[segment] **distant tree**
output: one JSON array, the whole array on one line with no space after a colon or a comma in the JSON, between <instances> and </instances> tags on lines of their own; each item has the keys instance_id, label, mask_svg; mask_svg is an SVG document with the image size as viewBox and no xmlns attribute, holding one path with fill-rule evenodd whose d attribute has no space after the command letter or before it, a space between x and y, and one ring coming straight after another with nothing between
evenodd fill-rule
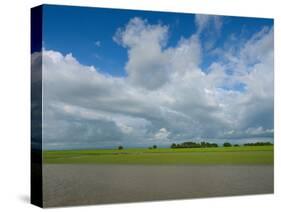
<instances>
[{"instance_id":1,"label":"distant tree","mask_svg":"<svg viewBox=\"0 0 281 212\"><path fill-rule=\"evenodd\" d=\"M201 147L218 147L218 144L214 143L205 142L202 144L201 142Z\"/></svg>"},{"instance_id":2,"label":"distant tree","mask_svg":"<svg viewBox=\"0 0 281 212\"><path fill-rule=\"evenodd\" d=\"M177 144L173 143L171 146L171 148L177 148Z\"/></svg>"},{"instance_id":3,"label":"distant tree","mask_svg":"<svg viewBox=\"0 0 281 212\"><path fill-rule=\"evenodd\" d=\"M158 147L155 145L154 144L152 148L155 149Z\"/></svg>"},{"instance_id":4,"label":"distant tree","mask_svg":"<svg viewBox=\"0 0 281 212\"><path fill-rule=\"evenodd\" d=\"M204 147L208 147L208 143L204 142L202 142L200 143L201 147L206 148Z\"/></svg>"},{"instance_id":5,"label":"distant tree","mask_svg":"<svg viewBox=\"0 0 281 212\"><path fill-rule=\"evenodd\" d=\"M231 143L227 142L226 142L222 145L225 147L231 147L233 145Z\"/></svg>"},{"instance_id":6,"label":"distant tree","mask_svg":"<svg viewBox=\"0 0 281 212\"><path fill-rule=\"evenodd\" d=\"M218 144L214 143L212 143L211 142L210 147L218 147Z\"/></svg>"},{"instance_id":7,"label":"distant tree","mask_svg":"<svg viewBox=\"0 0 281 212\"><path fill-rule=\"evenodd\" d=\"M184 148L199 148L202 146L198 143L192 142L185 142L181 144L181 147Z\"/></svg>"},{"instance_id":8,"label":"distant tree","mask_svg":"<svg viewBox=\"0 0 281 212\"><path fill-rule=\"evenodd\" d=\"M176 148L183 148L182 144L176 144Z\"/></svg>"},{"instance_id":9,"label":"distant tree","mask_svg":"<svg viewBox=\"0 0 281 212\"><path fill-rule=\"evenodd\" d=\"M123 150L123 146L119 145L121 146L118 146L118 150Z\"/></svg>"},{"instance_id":10,"label":"distant tree","mask_svg":"<svg viewBox=\"0 0 281 212\"><path fill-rule=\"evenodd\" d=\"M239 144L235 144L232 146L236 147L239 147Z\"/></svg>"}]
</instances>

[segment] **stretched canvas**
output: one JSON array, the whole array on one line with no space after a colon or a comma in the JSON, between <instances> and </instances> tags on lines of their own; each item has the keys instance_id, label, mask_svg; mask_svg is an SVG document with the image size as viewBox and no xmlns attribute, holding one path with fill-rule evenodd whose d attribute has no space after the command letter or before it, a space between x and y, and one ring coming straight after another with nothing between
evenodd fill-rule
<instances>
[{"instance_id":1,"label":"stretched canvas","mask_svg":"<svg viewBox=\"0 0 281 212\"><path fill-rule=\"evenodd\" d=\"M117 203L148 201L273 193L274 101L274 19L165 12L83 7L47 5L42 5L31 9L31 119L32 123L31 142L31 202L41 207L53 207L94 204Z\"/></svg>"}]
</instances>

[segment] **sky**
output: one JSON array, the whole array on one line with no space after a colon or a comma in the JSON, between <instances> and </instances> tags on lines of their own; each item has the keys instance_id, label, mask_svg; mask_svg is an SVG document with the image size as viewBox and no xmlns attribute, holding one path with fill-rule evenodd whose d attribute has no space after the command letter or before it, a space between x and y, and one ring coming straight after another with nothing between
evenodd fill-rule
<instances>
[{"instance_id":1,"label":"sky","mask_svg":"<svg viewBox=\"0 0 281 212\"><path fill-rule=\"evenodd\" d=\"M190 140L199 141L203 140L219 142L230 141L236 143L265 140L273 141L274 128L273 124L274 100L274 88L273 20L269 19L175 13L60 6L45 5L43 14L43 149L115 148L119 145L126 147L147 147L155 144L164 147ZM32 62L38 65L38 52L32 52Z\"/></svg>"}]
</instances>

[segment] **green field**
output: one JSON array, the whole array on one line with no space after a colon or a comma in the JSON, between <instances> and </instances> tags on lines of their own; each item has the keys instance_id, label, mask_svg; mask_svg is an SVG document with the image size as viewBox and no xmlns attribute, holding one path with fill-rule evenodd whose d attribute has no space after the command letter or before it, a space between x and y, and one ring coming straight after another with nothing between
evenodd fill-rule
<instances>
[{"instance_id":1,"label":"green field","mask_svg":"<svg viewBox=\"0 0 281 212\"><path fill-rule=\"evenodd\" d=\"M118 164L143 164L150 165L157 164L161 165L176 164L180 165L187 164L193 165L206 164L273 164L273 146L258 146L244 147L228 147L206 148L191 148L173 149L169 148L147 149L131 149L115 150L111 149L95 150L66 150L44 151L43 154L43 160L44 164Z\"/></svg>"}]
</instances>

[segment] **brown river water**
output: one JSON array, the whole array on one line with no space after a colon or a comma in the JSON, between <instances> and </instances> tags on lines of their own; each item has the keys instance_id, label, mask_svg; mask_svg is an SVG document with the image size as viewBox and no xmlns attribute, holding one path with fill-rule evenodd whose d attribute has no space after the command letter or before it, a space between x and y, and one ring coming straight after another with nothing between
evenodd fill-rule
<instances>
[{"instance_id":1,"label":"brown river water","mask_svg":"<svg viewBox=\"0 0 281 212\"><path fill-rule=\"evenodd\" d=\"M186 165L67 165L61 164L59 165L43 165L43 201L44 207L72 206L77 205L134 202L163 200L227 196L238 195L261 194L273 193L273 165Z\"/></svg>"}]
</instances>

